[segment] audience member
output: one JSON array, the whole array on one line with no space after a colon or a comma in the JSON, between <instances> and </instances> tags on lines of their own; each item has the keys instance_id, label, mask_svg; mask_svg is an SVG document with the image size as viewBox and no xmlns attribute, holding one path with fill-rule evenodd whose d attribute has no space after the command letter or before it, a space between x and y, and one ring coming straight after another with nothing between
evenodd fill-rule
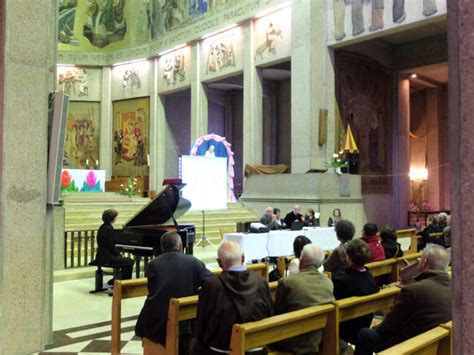
<instances>
[{"instance_id":1,"label":"audience member","mask_svg":"<svg viewBox=\"0 0 474 355\"><path fill-rule=\"evenodd\" d=\"M270 230L275 230L280 228L278 224L276 222L276 217L273 212L273 208L269 206L265 210L264 215L261 217L259 222L264 225Z\"/></svg>"},{"instance_id":2,"label":"audience member","mask_svg":"<svg viewBox=\"0 0 474 355\"><path fill-rule=\"evenodd\" d=\"M378 292L379 288L376 284L372 275L364 266L371 258L371 252L367 243L360 239L355 239L347 242L347 253L349 266L346 270L344 278L338 280L334 280L334 295L337 300L354 296L364 296ZM344 348L344 342L353 344L355 345L356 343L359 330L365 327L369 327L372 321L373 314L369 314L352 320L341 323L339 329L340 337L343 341L340 348Z\"/></svg>"},{"instance_id":3,"label":"audience member","mask_svg":"<svg viewBox=\"0 0 474 355\"><path fill-rule=\"evenodd\" d=\"M380 233L381 243L384 250L385 256L387 258L399 257L403 256L403 249L402 251L401 246L397 241L397 237L395 229L390 225L386 225L382 227Z\"/></svg>"},{"instance_id":4,"label":"audience member","mask_svg":"<svg viewBox=\"0 0 474 355\"><path fill-rule=\"evenodd\" d=\"M300 214L300 206L295 204L293 207L293 210L286 215L284 219L284 222L287 228L291 228L293 222L297 220L303 222L303 216L304 215Z\"/></svg>"},{"instance_id":5,"label":"audience member","mask_svg":"<svg viewBox=\"0 0 474 355\"><path fill-rule=\"evenodd\" d=\"M442 231L441 232L445 229L444 228L448 226L448 214L445 212L440 212L438 215L438 229Z\"/></svg>"},{"instance_id":6,"label":"audience member","mask_svg":"<svg viewBox=\"0 0 474 355\"><path fill-rule=\"evenodd\" d=\"M318 271L324 259L324 252L317 246L313 244L306 244L303 249L300 260L300 273L279 280L275 298L274 311L275 315L281 314L315 305L330 303L335 300L333 294L333 285L330 279ZM313 354L317 353L322 337L322 331L315 331L273 344L272 343L271 348L283 352L287 352L299 354Z\"/></svg>"},{"instance_id":7,"label":"audience member","mask_svg":"<svg viewBox=\"0 0 474 355\"><path fill-rule=\"evenodd\" d=\"M341 212L339 208L335 208L332 213L332 215L328 220L328 226L330 227L335 226L335 225L342 217Z\"/></svg>"},{"instance_id":8,"label":"audience member","mask_svg":"<svg viewBox=\"0 0 474 355\"><path fill-rule=\"evenodd\" d=\"M218 248L218 264L223 270L220 276L209 279L200 289L194 333L197 340L192 353L198 355L229 353L232 324L261 320L272 315L272 300L269 286L265 279L252 272L248 271L243 263L244 257L238 244L231 242L225 242ZM264 353L264 349L262 352L252 351L254 355Z\"/></svg>"},{"instance_id":9,"label":"audience member","mask_svg":"<svg viewBox=\"0 0 474 355\"><path fill-rule=\"evenodd\" d=\"M314 209L310 208L308 208L306 214L304 218L305 225L308 226L316 227L320 225L319 222L319 218L316 218Z\"/></svg>"},{"instance_id":10,"label":"audience member","mask_svg":"<svg viewBox=\"0 0 474 355\"><path fill-rule=\"evenodd\" d=\"M292 259L289 265L288 270L288 276L293 275L299 272L300 262L300 258L303 247L308 244L311 244L311 240L305 236L297 236L294 241L293 244L293 249L295 257L296 258Z\"/></svg>"},{"instance_id":11,"label":"audience member","mask_svg":"<svg viewBox=\"0 0 474 355\"><path fill-rule=\"evenodd\" d=\"M446 248L450 248L451 246L451 228L450 226L446 226L443 230L443 234L444 244Z\"/></svg>"},{"instance_id":12,"label":"audience member","mask_svg":"<svg viewBox=\"0 0 474 355\"><path fill-rule=\"evenodd\" d=\"M97 242L98 246L95 260L98 265L105 265L117 268L120 268L120 274L122 279L132 279L132 274L134 262L130 258L121 256L120 252L116 249L115 242L113 225L115 222L118 215L117 211L113 209L108 209L103 212L102 217L103 224L99 228L97 236ZM114 279L108 281L108 285L113 285Z\"/></svg>"},{"instance_id":13,"label":"audience member","mask_svg":"<svg viewBox=\"0 0 474 355\"><path fill-rule=\"evenodd\" d=\"M432 216L428 216L428 224L426 228L416 234L422 236L421 244L420 246L422 250L424 248L426 244L434 242L436 238L432 237L430 237L430 234L443 232L442 231L438 225L438 216L436 215L430 215Z\"/></svg>"},{"instance_id":14,"label":"audience member","mask_svg":"<svg viewBox=\"0 0 474 355\"><path fill-rule=\"evenodd\" d=\"M280 227L277 229L282 229L286 228L286 226L283 219L281 217L281 210L277 208L274 208L273 210L273 214L277 217L275 217L275 220L276 224Z\"/></svg>"},{"instance_id":15,"label":"audience member","mask_svg":"<svg viewBox=\"0 0 474 355\"><path fill-rule=\"evenodd\" d=\"M169 299L196 295L199 287L209 278L213 276L211 272L207 270L203 262L191 255L182 254L182 242L180 236L174 232L167 232L161 238L160 243L163 254L152 260L147 266L145 274L148 280L148 297L138 319L136 327L136 335L142 337L145 354L153 354L166 345L166 331ZM181 354L185 354L185 350L192 332L192 321L182 321L180 325L179 348Z\"/></svg>"},{"instance_id":16,"label":"audience member","mask_svg":"<svg viewBox=\"0 0 474 355\"><path fill-rule=\"evenodd\" d=\"M324 263L324 270L332 273L332 280L335 280L344 277L345 269L349 266L347 258L346 247L346 243L353 238L355 232L355 228L352 222L348 220L341 219L335 226L336 235L341 244L335 249L333 251Z\"/></svg>"},{"instance_id":17,"label":"audience member","mask_svg":"<svg viewBox=\"0 0 474 355\"><path fill-rule=\"evenodd\" d=\"M384 260L386 259L384 249L380 243L377 235L378 229L376 225L371 223L366 223L363 228L363 234L361 238L363 240L367 243L371 251L372 257L370 261L371 262Z\"/></svg>"},{"instance_id":18,"label":"audience member","mask_svg":"<svg viewBox=\"0 0 474 355\"><path fill-rule=\"evenodd\" d=\"M447 270L449 262L448 252L441 246L428 243L418 264L420 274L415 277L415 282L405 285L398 296L394 308L375 329L363 328L359 333L355 355L370 355L374 352L378 352L404 341L441 324L451 320L451 297L450 280Z\"/></svg>"}]
</instances>

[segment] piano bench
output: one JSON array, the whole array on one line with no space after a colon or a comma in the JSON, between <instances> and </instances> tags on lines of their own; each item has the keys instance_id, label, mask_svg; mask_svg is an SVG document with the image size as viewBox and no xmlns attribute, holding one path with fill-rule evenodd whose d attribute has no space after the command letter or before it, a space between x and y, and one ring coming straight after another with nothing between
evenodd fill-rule
<instances>
[{"instance_id":1,"label":"piano bench","mask_svg":"<svg viewBox=\"0 0 474 355\"><path fill-rule=\"evenodd\" d=\"M91 266L97 266L97 270L95 272L95 289L88 292L93 293L94 293L106 291L109 289L103 287L103 275L109 275L113 276L114 279L121 279L120 267L116 267L109 265L98 265L94 259L93 261L88 264ZM108 271L101 269L103 268L108 268L112 269L112 271Z\"/></svg>"}]
</instances>

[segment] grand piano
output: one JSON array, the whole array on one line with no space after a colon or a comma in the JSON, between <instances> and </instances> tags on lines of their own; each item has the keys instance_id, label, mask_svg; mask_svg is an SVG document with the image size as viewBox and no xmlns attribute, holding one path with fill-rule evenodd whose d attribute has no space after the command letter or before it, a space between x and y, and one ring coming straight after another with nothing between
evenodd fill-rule
<instances>
[{"instance_id":1,"label":"grand piano","mask_svg":"<svg viewBox=\"0 0 474 355\"><path fill-rule=\"evenodd\" d=\"M179 183L173 183L168 185L149 203L145 206L128 221L124 224L123 229L119 229L115 230L115 238L116 248L120 251L129 252L135 256L136 266L136 273L139 274L140 258L144 257L146 266L149 257L153 257L161 253L160 244L161 236L165 233L170 231L177 232L180 236L182 241L183 249L187 254L193 254L193 244L195 241L195 226L191 224L178 224L176 219L183 215L191 206L191 202L185 199L180 196L180 191L184 185Z\"/></svg>"}]
</instances>

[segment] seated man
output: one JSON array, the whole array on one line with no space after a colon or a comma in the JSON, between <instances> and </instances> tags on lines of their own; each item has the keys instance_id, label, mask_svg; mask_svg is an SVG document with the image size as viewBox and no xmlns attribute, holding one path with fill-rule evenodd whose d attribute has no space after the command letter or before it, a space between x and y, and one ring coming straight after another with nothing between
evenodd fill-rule
<instances>
[{"instance_id":1,"label":"seated man","mask_svg":"<svg viewBox=\"0 0 474 355\"><path fill-rule=\"evenodd\" d=\"M304 222L304 219L302 214L300 214L300 206L295 204L293 207L292 211L287 214L284 219L284 222L287 228L291 228L293 222L297 220L298 221Z\"/></svg>"},{"instance_id":2,"label":"seated man","mask_svg":"<svg viewBox=\"0 0 474 355\"><path fill-rule=\"evenodd\" d=\"M272 316L272 300L269 286L265 279L252 272L248 271L243 263L244 258L239 245L233 242L225 242L218 248L218 264L223 270L222 274L207 281L200 291L194 333L196 340L192 353L198 355L217 354L228 353L230 346L231 334L233 324L260 320ZM256 355L260 353L257 349L251 353Z\"/></svg>"},{"instance_id":3,"label":"seated man","mask_svg":"<svg viewBox=\"0 0 474 355\"><path fill-rule=\"evenodd\" d=\"M265 210L264 215L261 217L259 222L264 225L270 230L275 230L280 229L280 227L277 223L276 220L276 216L273 212L273 208L269 206Z\"/></svg>"},{"instance_id":4,"label":"seated man","mask_svg":"<svg viewBox=\"0 0 474 355\"><path fill-rule=\"evenodd\" d=\"M333 293L333 285L330 279L325 275L318 271L324 260L324 252L317 246L313 244L308 244L304 246L300 259L300 272L279 280L275 298L274 313L276 315L316 305L325 304L329 303L335 300ZM322 337L322 331L314 331L286 340L281 341L272 345L271 348L281 352L287 352L301 354L312 354L317 353Z\"/></svg>"},{"instance_id":5,"label":"seated man","mask_svg":"<svg viewBox=\"0 0 474 355\"><path fill-rule=\"evenodd\" d=\"M208 279L213 276L201 261L191 255L182 254L182 242L180 236L174 232L167 232L161 238L160 243L163 254L154 259L147 265L146 274L148 281L148 297L138 319L135 330L136 335L143 338L144 354L150 354L159 353L166 344L166 334L167 318L170 299L195 295L199 287ZM191 321L180 322L179 350L181 355L185 353L186 344L192 334Z\"/></svg>"},{"instance_id":6,"label":"seated man","mask_svg":"<svg viewBox=\"0 0 474 355\"><path fill-rule=\"evenodd\" d=\"M419 275L415 277L415 281L404 286L397 298L394 308L387 316L375 329L363 328L359 333L355 355L363 355L381 351L451 320L451 299L450 280L447 270L449 262L449 253L440 245L428 244L419 262Z\"/></svg>"}]
</instances>

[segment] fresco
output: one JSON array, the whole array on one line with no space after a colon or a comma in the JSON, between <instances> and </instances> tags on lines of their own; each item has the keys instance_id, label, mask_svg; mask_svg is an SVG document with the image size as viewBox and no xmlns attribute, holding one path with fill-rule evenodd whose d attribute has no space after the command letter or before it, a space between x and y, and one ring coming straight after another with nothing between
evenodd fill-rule
<instances>
[{"instance_id":1,"label":"fresco","mask_svg":"<svg viewBox=\"0 0 474 355\"><path fill-rule=\"evenodd\" d=\"M134 99L118 101L113 102L113 159L112 176L148 176L148 158L149 124L150 110L149 108L150 102L149 98Z\"/></svg>"},{"instance_id":2,"label":"fresco","mask_svg":"<svg viewBox=\"0 0 474 355\"><path fill-rule=\"evenodd\" d=\"M100 102L79 102L71 101L69 107L69 112L66 127L66 136L65 141L63 166L70 168L98 168L99 146L100 105Z\"/></svg>"},{"instance_id":3,"label":"fresco","mask_svg":"<svg viewBox=\"0 0 474 355\"><path fill-rule=\"evenodd\" d=\"M76 16L77 0L59 0L58 3L58 40L60 43L69 44L74 46L78 46L80 44L79 40L75 36L74 30L75 28L75 22Z\"/></svg>"},{"instance_id":4,"label":"fresco","mask_svg":"<svg viewBox=\"0 0 474 355\"><path fill-rule=\"evenodd\" d=\"M57 90L61 91L69 95L71 101L100 101L101 95L102 69L79 67L57 66Z\"/></svg>"},{"instance_id":5,"label":"fresco","mask_svg":"<svg viewBox=\"0 0 474 355\"><path fill-rule=\"evenodd\" d=\"M150 61L142 61L136 63L114 66L112 70L112 99L117 100L136 97L143 97L149 95L150 85Z\"/></svg>"}]
</instances>

